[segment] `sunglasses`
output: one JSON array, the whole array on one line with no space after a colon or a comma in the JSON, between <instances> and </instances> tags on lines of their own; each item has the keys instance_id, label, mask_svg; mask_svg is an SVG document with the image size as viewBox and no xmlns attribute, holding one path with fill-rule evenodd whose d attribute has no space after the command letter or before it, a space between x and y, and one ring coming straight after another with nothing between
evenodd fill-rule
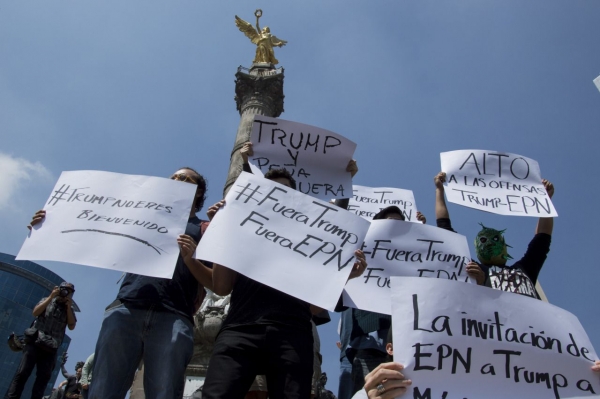
<instances>
[{"instance_id":1,"label":"sunglasses","mask_svg":"<svg viewBox=\"0 0 600 399\"><path fill-rule=\"evenodd\" d=\"M181 173L177 174L175 174L171 176L171 179L174 180L185 182L193 184L197 184L197 182L193 179L185 174Z\"/></svg>"}]
</instances>

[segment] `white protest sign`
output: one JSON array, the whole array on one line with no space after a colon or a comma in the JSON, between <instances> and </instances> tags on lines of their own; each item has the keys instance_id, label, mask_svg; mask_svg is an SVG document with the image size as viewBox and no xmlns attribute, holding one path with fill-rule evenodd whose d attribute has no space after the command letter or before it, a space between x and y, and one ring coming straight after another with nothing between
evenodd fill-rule
<instances>
[{"instance_id":1,"label":"white protest sign","mask_svg":"<svg viewBox=\"0 0 600 399\"><path fill-rule=\"evenodd\" d=\"M74 263L162 278L172 278L179 254L179 248L176 240L177 236L184 233L197 186L164 178L97 171L71 171L62 173L45 206L46 216L43 222L33 227L17 256L18 260L50 260Z\"/></svg>"},{"instance_id":2,"label":"white protest sign","mask_svg":"<svg viewBox=\"0 0 600 399\"><path fill-rule=\"evenodd\" d=\"M446 196L449 202L493 213L504 215L542 217L553 217L558 216L554 207L543 185L539 165L535 160L514 154L480 150L460 150L441 153L441 170L446 173Z\"/></svg>"},{"instance_id":3,"label":"white protest sign","mask_svg":"<svg viewBox=\"0 0 600 399\"><path fill-rule=\"evenodd\" d=\"M600 76L598 76L595 80L594 78L594 82L595 84L599 91L600 89Z\"/></svg>"},{"instance_id":4,"label":"white protest sign","mask_svg":"<svg viewBox=\"0 0 600 399\"><path fill-rule=\"evenodd\" d=\"M353 185L353 195L350 199L348 209L351 212L368 220L372 220L375 215L381 210L390 206L397 206L402 212L407 221L422 223L416 219L417 209L415 199L412 191L398 188L375 188L357 185Z\"/></svg>"},{"instance_id":5,"label":"white protest sign","mask_svg":"<svg viewBox=\"0 0 600 399\"><path fill-rule=\"evenodd\" d=\"M465 237L457 233L431 226L395 220L373 220L365 238L363 249L368 265L362 276L349 281L344 290L343 297L345 306L391 315L391 303L390 276L398 276L422 277L455 280L465 282L470 281L465 268L471 259L468 245Z\"/></svg>"},{"instance_id":6,"label":"white protest sign","mask_svg":"<svg viewBox=\"0 0 600 399\"><path fill-rule=\"evenodd\" d=\"M254 121L250 140L253 144L253 155L248 159L254 174L265 174L269 169L284 168L290 172L296 181L298 191L317 198L325 200L332 198L350 198L352 191L351 173L345 171L356 149L356 144L344 137L331 131L308 125L279 119L256 115Z\"/></svg>"},{"instance_id":7,"label":"white protest sign","mask_svg":"<svg viewBox=\"0 0 600 399\"><path fill-rule=\"evenodd\" d=\"M582 326L574 315L553 305L524 296L469 284L459 284L439 279L428 279L392 277L392 316L394 360L404 365L403 374L413 382L405 396L411 398L444 398L449 399L560 398L589 397L600 392L600 377L591 371L591 367L598 358Z\"/></svg>"},{"instance_id":8,"label":"white protest sign","mask_svg":"<svg viewBox=\"0 0 600 399\"><path fill-rule=\"evenodd\" d=\"M311 197L262 177L242 172L227 195L225 206L215 216L197 248L197 257L220 264L243 274L248 277L312 304L331 310L335 307L355 261L354 251L360 248L369 225L367 221L329 203Z\"/></svg>"}]
</instances>

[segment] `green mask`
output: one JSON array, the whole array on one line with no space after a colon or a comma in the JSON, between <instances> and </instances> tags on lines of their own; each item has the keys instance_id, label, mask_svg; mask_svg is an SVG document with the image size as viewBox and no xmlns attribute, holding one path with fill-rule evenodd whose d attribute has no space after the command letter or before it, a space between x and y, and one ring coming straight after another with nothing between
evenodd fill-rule
<instances>
[{"instance_id":1,"label":"green mask","mask_svg":"<svg viewBox=\"0 0 600 399\"><path fill-rule=\"evenodd\" d=\"M477 257L482 264L489 265L505 265L508 259L513 259L507 252L507 247L511 247L506 244L503 236L504 230L497 230L485 227L481 222L482 230L477 235L475 239L475 245Z\"/></svg>"}]
</instances>

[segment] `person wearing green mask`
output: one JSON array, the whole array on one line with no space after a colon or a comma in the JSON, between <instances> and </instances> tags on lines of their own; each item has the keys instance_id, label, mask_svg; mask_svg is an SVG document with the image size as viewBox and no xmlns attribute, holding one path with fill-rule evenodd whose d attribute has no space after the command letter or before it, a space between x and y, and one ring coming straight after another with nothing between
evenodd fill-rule
<instances>
[{"instance_id":1,"label":"person wearing green mask","mask_svg":"<svg viewBox=\"0 0 600 399\"><path fill-rule=\"evenodd\" d=\"M481 274L476 277L478 282L482 281L484 285L499 290L516 293L540 299L539 295L535 287L539 273L549 252L553 227L553 218L539 218L534 237L531 241L525 254L522 258L511 266L506 265L507 261L512 258L508 253L509 245L505 243L504 231L487 227L481 224L482 228L475 238L475 245L477 257L480 263L470 262L467 266L467 273L480 265ZM439 172L434 178L434 183L436 187L436 222L438 227L453 231L444 196L444 183L447 175L443 172ZM541 180L550 198L554 195L554 187L552 183L546 180Z\"/></svg>"}]
</instances>

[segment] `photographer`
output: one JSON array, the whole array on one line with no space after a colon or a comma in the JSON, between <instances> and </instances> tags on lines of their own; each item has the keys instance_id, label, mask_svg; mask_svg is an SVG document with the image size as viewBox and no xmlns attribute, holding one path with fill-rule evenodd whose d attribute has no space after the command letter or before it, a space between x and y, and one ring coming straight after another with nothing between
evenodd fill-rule
<instances>
[{"instance_id":1,"label":"photographer","mask_svg":"<svg viewBox=\"0 0 600 399\"><path fill-rule=\"evenodd\" d=\"M41 399L55 367L57 350L64 338L66 327L73 331L76 324L76 318L72 309L72 297L75 290L72 283L62 282L59 287L54 288L49 297L44 298L33 308L33 314L36 318L31 328L25 329L25 345L23 349L23 357L7 393L8 399L16 399L20 398L25 385L32 372L33 368L37 366L37 372L31 395L31 399Z\"/></svg>"}]
</instances>

